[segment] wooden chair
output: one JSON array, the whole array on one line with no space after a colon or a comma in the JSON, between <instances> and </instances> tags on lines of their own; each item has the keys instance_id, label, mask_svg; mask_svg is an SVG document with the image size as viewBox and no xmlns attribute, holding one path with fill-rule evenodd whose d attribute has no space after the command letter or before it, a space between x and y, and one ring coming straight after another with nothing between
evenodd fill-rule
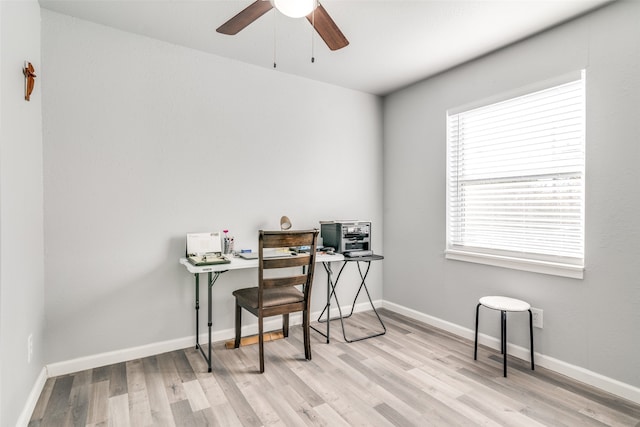
<instances>
[{"instance_id":1,"label":"wooden chair","mask_svg":"<svg viewBox=\"0 0 640 427\"><path fill-rule=\"evenodd\" d=\"M260 368L260 372L264 373L264 355L263 318L282 314L282 329L284 337L288 337L289 321L289 313L302 312L303 324L305 359L311 360L310 334L310 298L314 272L318 229L313 230L283 231L259 231L259 244L258 287L240 289L233 292L236 300L235 331L235 340L234 347L239 348L241 339L241 317L243 308L258 317ZM277 257L265 257L265 249L278 248L291 248L309 246L311 251L295 254L288 251Z\"/></svg>"}]
</instances>

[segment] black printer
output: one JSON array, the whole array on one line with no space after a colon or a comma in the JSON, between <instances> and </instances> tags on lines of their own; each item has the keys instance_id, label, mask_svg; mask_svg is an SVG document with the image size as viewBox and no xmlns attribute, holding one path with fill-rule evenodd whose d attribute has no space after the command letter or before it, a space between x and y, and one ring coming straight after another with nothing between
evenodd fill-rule
<instances>
[{"instance_id":1,"label":"black printer","mask_svg":"<svg viewBox=\"0 0 640 427\"><path fill-rule=\"evenodd\" d=\"M371 247L371 221L354 221L320 221L321 227L321 235L324 247L333 247L337 252L345 255L354 257L361 256L369 256L373 254Z\"/></svg>"}]
</instances>

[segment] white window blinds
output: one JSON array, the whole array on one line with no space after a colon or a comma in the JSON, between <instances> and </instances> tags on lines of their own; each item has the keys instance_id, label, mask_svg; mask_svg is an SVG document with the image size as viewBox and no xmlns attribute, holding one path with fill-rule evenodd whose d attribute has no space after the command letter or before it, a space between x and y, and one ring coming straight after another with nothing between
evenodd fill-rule
<instances>
[{"instance_id":1,"label":"white window blinds","mask_svg":"<svg viewBox=\"0 0 640 427\"><path fill-rule=\"evenodd\" d=\"M585 121L584 76L580 79L486 106L448 115L448 251L459 251L501 256L582 266L584 247L584 135Z\"/></svg>"}]
</instances>

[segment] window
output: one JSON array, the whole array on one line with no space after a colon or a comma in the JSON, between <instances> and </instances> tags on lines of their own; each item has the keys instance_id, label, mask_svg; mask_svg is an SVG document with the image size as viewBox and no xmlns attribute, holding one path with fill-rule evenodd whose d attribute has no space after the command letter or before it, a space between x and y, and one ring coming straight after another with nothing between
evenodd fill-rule
<instances>
[{"instance_id":1,"label":"window","mask_svg":"<svg viewBox=\"0 0 640 427\"><path fill-rule=\"evenodd\" d=\"M582 278L584 262L585 97L584 72L549 87L486 105L448 113L447 218L447 258L572 277Z\"/></svg>"}]
</instances>

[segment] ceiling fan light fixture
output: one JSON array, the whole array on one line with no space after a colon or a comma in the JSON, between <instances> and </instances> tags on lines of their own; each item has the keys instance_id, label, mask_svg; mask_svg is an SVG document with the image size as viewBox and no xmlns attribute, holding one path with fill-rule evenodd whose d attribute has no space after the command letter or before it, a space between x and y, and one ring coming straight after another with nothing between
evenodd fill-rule
<instances>
[{"instance_id":1,"label":"ceiling fan light fixture","mask_svg":"<svg viewBox=\"0 0 640 427\"><path fill-rule=\"evenodd\" d=\"M316 0L271 0L275 8L282 13L287 16L293 18L299 18L304 17L308 15L315 9L316 5Z\"/></svg>"}]
</instances>

